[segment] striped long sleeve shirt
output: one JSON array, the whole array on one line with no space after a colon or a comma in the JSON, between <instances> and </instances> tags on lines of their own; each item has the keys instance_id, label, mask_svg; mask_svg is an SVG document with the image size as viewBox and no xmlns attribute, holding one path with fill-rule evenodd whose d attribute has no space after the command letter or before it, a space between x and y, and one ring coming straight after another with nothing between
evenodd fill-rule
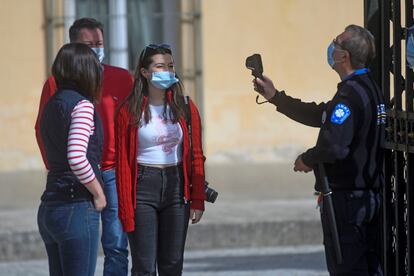
<instances>
[{"instance_id":1,"label":"striped long sleeve shirt","mask_svg":"<svg viewBox=\"0 0 414 276\"><path fill-rule=\"evenodd\" d=\"M68 136L67 155L69 165L72 171L80 181L83 184L88 184L95 179L95 175L91 165L87 158L87 150L90 136L94 133L94 107L92 103L86 100L81 100L74 108L71 114L71 123Z\"/></svg>"}]
</instances>

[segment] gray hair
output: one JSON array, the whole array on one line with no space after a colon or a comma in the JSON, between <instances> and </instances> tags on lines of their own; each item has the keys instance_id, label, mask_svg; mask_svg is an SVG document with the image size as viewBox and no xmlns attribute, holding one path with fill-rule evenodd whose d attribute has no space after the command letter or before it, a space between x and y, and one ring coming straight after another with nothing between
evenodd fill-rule
<instances>
[{"instance_id":1,"label":"gray hair","mask_svg":"<svg viewBox=\"0 0 414 276\"><path fill-rule=\"evenodd\" d=\"M375 40L373 35L366 29L362 27L355 25L350 25L345 28L345 30L349 35L341 44L342 48L350 53L351 66L355 69L365 68L375 57Z\"/></svg>"}]
</instances>

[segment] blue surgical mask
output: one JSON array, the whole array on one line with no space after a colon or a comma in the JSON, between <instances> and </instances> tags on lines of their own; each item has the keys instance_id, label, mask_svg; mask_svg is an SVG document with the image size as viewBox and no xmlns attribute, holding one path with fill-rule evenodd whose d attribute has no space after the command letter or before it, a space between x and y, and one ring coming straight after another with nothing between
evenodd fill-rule
<instances>
[{"instance_id":1,"label":"blue surgical mask","mask_svg":"<svg viewBox=\"0 0 414 276\"><path fill-rule=\"evenodd\" d=\"M178 82L179 80L175 77L175 73L168 71L163 71L159 72L153 72L152 74L151 83L156 87L160 89L166 89L170 87L174 84Z\"/></svg>"},{"instance_id":2,"label":"blue surgical mask","mask_svg":"<svg viewBox=\"0 0 414 276\"><path fill-rule=\"evenodd\" d=\"M330 67L333 68L333 67L335 63L334 58L333 60L333 55L335 48L335 46L333 42L331 42L327 49L327 61Z\"/></svg>"},{"instance_id":3,"label":"blue surgical mask","mask_svg":"<svg viewBox=\"0 0 414 276\"><path fill-rule=\"evenodd\" d=\"M408 30L407 34L406 51L406 57L407 65L412 69L414 69L414 31L414 27L410 27Z\"/></svg>"},{"instance_id":4,"label":"blue surgical mask","mask_svg":"<svg viewBox=\"0 0 414 276\"><path fill-rule=\"evenodd\" d=\"M104 52L104 48L90 48L94 51L98 58L101 63L102 63L103 60L105 56Z\"/></svg>"}]
</instances>

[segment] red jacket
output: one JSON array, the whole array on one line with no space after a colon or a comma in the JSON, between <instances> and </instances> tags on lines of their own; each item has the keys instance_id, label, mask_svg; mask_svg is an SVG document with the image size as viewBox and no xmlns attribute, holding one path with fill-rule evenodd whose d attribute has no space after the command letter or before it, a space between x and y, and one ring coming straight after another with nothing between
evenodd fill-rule
<instances>
[{"instance_id":1,"label":"red jacket","mask_svg":"<svg viewBox=\"0 0 414 276\"><path fill-rule=\"evenodd\" d=\"M102 156L102 170L110 169L115 167L115 159L114 118L116 109L128 94L129 95L132 89L133 79L127 70L121 68L103 64L104 68L103 75L103 79L102 94L97 109L101 119L104 131L104 142ZM50 76L45 83L42 91L38 114L35 126L36 138L46 168L48 168L46 157L40 131L40 122L44 108L49 99L57 90L56 84L53 76Z\"/></svg>"},{"instance_id":2,"label":"red jacket","mask_svg":"<svg viewBox=\"0 0 414 276\"><path fill-rule=\"evenodd\" d=\"M128 110L128 106L126 101L121 107L116 117L115 122L116 131L115 135L116 143L116 174L118 197L119 216L125 232L129 232L134 231L135 224L134 220L136 204L136 189L138 173L137 155L138 151L138 127L130 124L132 117ZM201 120L197 108L191 100L190 101L192 132L192 142L193 160L191 160L191 155L189 145L189 139L187 126L184 118L178 119L183 132L183 161L184 183L184 196L186 200L191 201L191 209L204 210L204 201L205 197L204 184L205 177L204 164L204 158L202 149L201 132ZM145 96L142 104L143 110L147 107L148 102L148 98ZM168 101L171 103L172 93L170 90L167 94Z\"/></svg>"}]
</instances>

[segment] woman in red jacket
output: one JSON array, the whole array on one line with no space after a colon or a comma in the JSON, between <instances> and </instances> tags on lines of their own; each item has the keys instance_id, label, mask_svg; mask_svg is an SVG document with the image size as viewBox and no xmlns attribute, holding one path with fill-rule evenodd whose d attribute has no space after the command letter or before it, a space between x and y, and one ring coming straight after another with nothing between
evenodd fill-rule
<instances>
[{"instance_id":1,"label":"woman in red jacket","mask_svg":"<svg viewBox=\"0 0 414 276\"><path fill-rule=\"evenodd\" d=\"M189 218L194 223L199 222L203 214L205 197L204 188L204 161L201 138L201 124L199 114L193 102L186 103L183 94L183 87L175 72L174 63L170 46L165 44L158 45L150 44L141 53L135 73L135 80L132 92L122 105L116 117L116 170L119 205L119 216L124 228L128 235L132 259L132 275L156 275L156 269L159 275L182 275L184 248ZM187 118L191 118L191 144L186 122Z\"/></svg>"}]
</instances>

